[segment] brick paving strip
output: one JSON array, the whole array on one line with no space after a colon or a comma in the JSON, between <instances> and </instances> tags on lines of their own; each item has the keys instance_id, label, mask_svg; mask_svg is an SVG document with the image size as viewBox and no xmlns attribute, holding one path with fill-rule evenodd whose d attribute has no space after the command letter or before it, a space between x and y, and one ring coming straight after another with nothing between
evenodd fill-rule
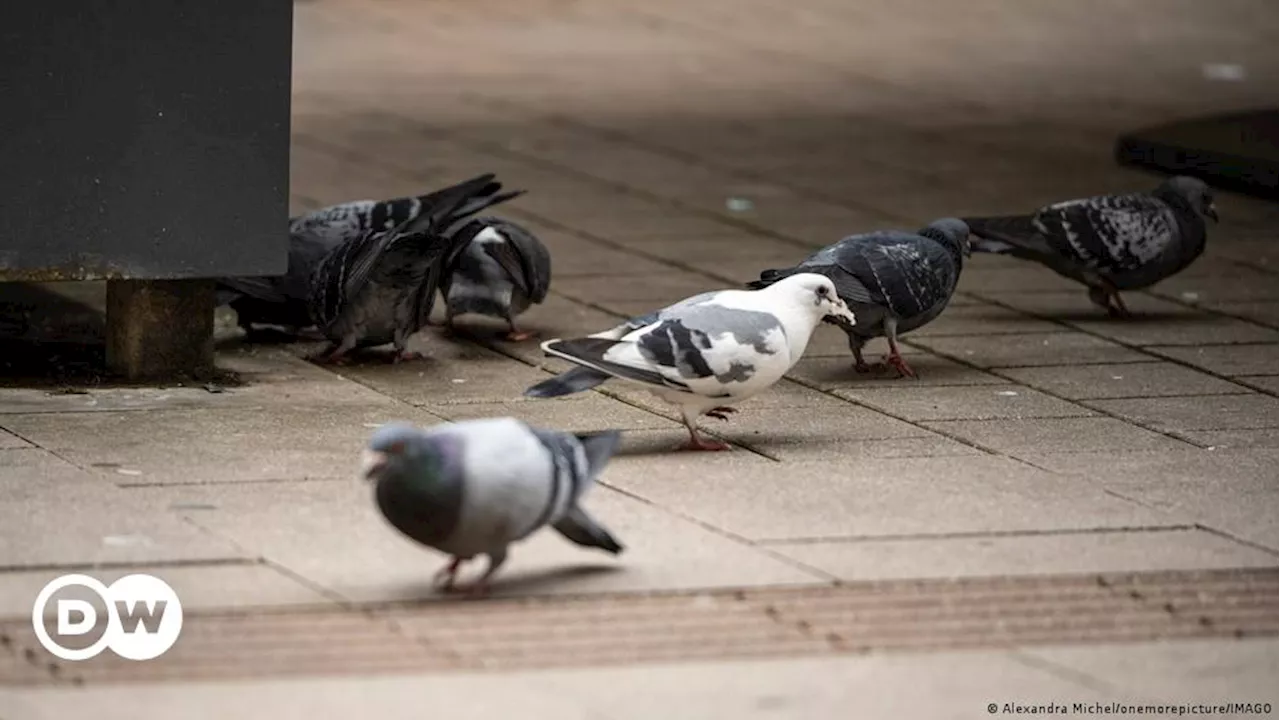
<instances>
[{"instance_id":1,"label":"brick paving strip","mask_svg":"<svg viewBox=\"0 0 1280 720\"><path fill-rule=\"evenodd\" d=\"M283 609L190 613L178 644L157 662L131 662L106 654L78 664L51 663L39 651L28 619L0 621L0 686L213 680L377 672L502 671L556 667L584 667L692 660L723 660L861 653L1025 647L1038 645L1274 636L1277 631L1277 574L1274 568L859 582L835 585L609 595L569 598L351 605L341 609Z\"/></svg>"}]
</instances>

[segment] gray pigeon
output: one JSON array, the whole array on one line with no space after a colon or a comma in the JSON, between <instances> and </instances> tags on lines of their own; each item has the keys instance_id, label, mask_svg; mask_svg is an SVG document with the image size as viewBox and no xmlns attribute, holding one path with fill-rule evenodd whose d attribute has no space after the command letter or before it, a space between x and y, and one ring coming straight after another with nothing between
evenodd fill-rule
<instances>
[{"instance_id":1,"label":"gray pigeon","mask_svg":"<svg viewBox=\"0 0 1280 720\"><path fill-rule=\"evenodd\" d=\"M453 326L454 317L472 313L504 320L509 326L508 340L518 342L531 338L533 334L517 330L515 319L533 304L540 304L546 299L551 279L551 257L546 247L528 230L510 221L493 217L484 217L473 220L459 231L471 234L472 239L459 256L452 273L441 280L441 286L447 305L447 324Z\"/></svg>"},{"instance_id":2,"label":"gray pigeon","mask_svg":"<svg viewBox=\"0 0 1280 720\"><path fill-rule=\"evenodd\" d=\"M288 265L285 274L277 276L225 277L217 280L217 305L228 305L236 312L238 324L248 333L258 324L281 326L295 336L313 324L308 300L313 272L331 251L346 242L355 240L372 231L389 230L415 218L438 201L438 193L382 200L356 200L318 209L289 219ZM494 204L521 195L522 190L472 199L457 212L461 216L472 214Z\"/></svg>"},{"instance_id":3,"label":"gray pigeon","mask_svg":"<svg viewBox=\"0 0 1280 720\"><path fill-rule=\"evenodd\" d=\"M966 219L975 238L970 242L974 251L1007 255L1040 263L1063 276L1087 285L1090 300L1113 316L1126 318L1129 314L1118 292L1142 289L1182 271L1203 253L1207 238L1206 218L1219 219L1210 189L1202 180L1178 175L1164 181L1150 193L1098 196L1062 202L1041 208L1031 215L975 218Z\"/></svg>"},{"instance_id":4,"label":"gray pigeon","mask_svg":"<svg viewBox=\"0 0 1280 720\"><path fill-rule=\"evenodd\" d=\"M490 173L434 193L417 216L390 230L369 230L331 250L312 273L308 301L312 320L332 345L316 359L341 363L352 349L395 343L395 362L419 357L406 349L409 338L427 322L442 275L472 238L464 232L446 234L458 221L490 204L512 196L497 194L501 187Z\"/></svg>"},{"instance_id":5,"label":"gray pigeon","mask_svg":"<svg viewBox=\"0 0 1280 720\"><path fill-rule=\"evenodd\" d=\"M815 274L796 274L758 291L726 290L701 294L585 338L547 341L541 346L545 353L582 366L527 388L525 396L543 398L563 396L589 389L615 377L637 384L678 407L691 438L686 450L727 450L729 445L700 438L695 423L702 414L726 421L734 405L771 387L801 359L813 331L825 316L833 316L852 326L856 321L828 278Z\"/></svg>"},{"instance_id":6,"label":"gray pigeon","mask_svg":"<svg viewBox=\"0 0 1280 720\"><path fill-rule=\"evenodd\" d=\"M871 338L886 336L890 351L884 360L903 376L916 376L900 354L897 337L929 323L942 313L954 293L968 248L966 241L970 230L965 223L952 217L937 220L915 233L900 231L880 231L850 236L817 252L793 268L762 271L760 279L747 285L753 288L766 287L796 273L818 273L831 279L841 297L858 318L857 326L847 326L829 317L827 321L841 326L847 333L857 372L867 372L870 368L863 358L862 349Z\"/></svg>"},{"instance_id":7,"label":"gray pigeon","mask_svg":"<svg viewBox=\"0 0 1280 720\"><path fill-rule=\"evenodd\" d=\"M372 435L365 452L363 476L376 482L376 504L388 522L409 538L452 556L452 561L436 575L451 590L461 563L481 554L489 556L488 569L470 590L477 594L485 591L487 582L507 559L508 546L548 524L573 543L619 555L625 548L583 510L579 502L619 446L619 431L574 434L533 428L514 418L490 418L436 426L425 431L404 423L385 424Z\"/></svg>"}]
</instances>

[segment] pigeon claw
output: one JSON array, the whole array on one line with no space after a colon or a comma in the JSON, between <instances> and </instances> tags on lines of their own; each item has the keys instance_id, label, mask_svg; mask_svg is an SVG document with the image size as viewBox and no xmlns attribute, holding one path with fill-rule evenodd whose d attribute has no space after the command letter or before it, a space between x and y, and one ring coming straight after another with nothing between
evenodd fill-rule
<instances>
[{"instance_id":1,"label":"pigeon claw","mask_svg":"<svg viewBox=\"0 0 1280 720\"><path fill-rule=\"evenodd\" d=\"M885 356L884 361L885 364L894 368L899 373L899 377L909 377L914 379L918 379L917 375L900 355L895 354Z\"/></svg>"},{"instance_id":2,"label":"pigeon claw","mask_svg":"<svg viewBox=\"0 0 1280 720\"><path fill-rule=\"evenodd\" d=\"M732 407L723 406L711 409L705 413L706 416L725 421L729 420L729 415L737 412L737 409Z\"/></svg>"},{"instance_id":3,"label":"pigeon claw","mask_svg":"<svg viewBox=\"0 0 1280 720\"><path fill-rule=\"evenodd\" d=\"M505 335L505 339L510 342L523 342L537 337L536 333L529 331L518 331L513 329Z\"/></svg>"},{"instance_id":4,"label":"pigeon claw","mask_svg":"<svg viewBox=\"0 0 1280 720\"><path fill-rule=\"evenodd\" d=\"M432 585L438 587L445 592L451 592L454 590L457 573L462 562L462 558L453 558L449 564L439 570L433 577Z\"/></svg>"},{"instance_id":5,"label":"pigeon claw","mask_svg":"<svg viewBox=\"0 0 1280 720\"><path fill-rule=\"evenodd\" d=\"M421 360L425 358L421 352L405 350L396 351L392 356L391 361L393 364L397 364L401 362Z\"/></svg>"},{"instance_id":6,"label":"pigeon claw","mask_svg":"<svg viewBox=\"0 0 1280 720\"><path fill-rule=\"evenodd\" d=\"M693 437L685 445L681 446L681 450L688 451L708 451L712 452L721 451L727 451L731 450L731 445L722 441L707 440L700 437Z\"/></svg>"}]
</instances>

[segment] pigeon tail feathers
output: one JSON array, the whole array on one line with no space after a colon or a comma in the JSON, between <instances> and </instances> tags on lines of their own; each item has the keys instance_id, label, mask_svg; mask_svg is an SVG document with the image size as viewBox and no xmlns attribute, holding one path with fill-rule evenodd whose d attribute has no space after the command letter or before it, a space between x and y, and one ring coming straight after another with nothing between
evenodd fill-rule
<instances>
[{"instance_id":1,"label":"pigeon tail feathers","mask_svg":"<svg viewBox=\"0 0 1280 720\"><path fill-rule=\"evenodd\" d=\"M609 375L589 368L577 367L549 379L538 383L525 390L524 397L547 398L558 397L582 392L595 387L610 379Z\"/></svg>"}]
</instances>

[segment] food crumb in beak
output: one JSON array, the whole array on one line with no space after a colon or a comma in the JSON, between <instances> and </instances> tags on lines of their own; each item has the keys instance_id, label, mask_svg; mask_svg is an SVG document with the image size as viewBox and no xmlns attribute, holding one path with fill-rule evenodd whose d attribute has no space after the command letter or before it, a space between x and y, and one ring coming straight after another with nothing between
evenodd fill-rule
<instances>
[{"instance_id":1,"label":"food crumb in beak","mask_svg":"<svg viewBox=\"0 0 1280 720\"><path fill-rule=\"evenodd\" d=\"M374 474L382 469L386 466L389 457L384 453L366 449L362 454L361 469L361 476L366 479L370 479Z\"/></svg>"}]
</instances>

